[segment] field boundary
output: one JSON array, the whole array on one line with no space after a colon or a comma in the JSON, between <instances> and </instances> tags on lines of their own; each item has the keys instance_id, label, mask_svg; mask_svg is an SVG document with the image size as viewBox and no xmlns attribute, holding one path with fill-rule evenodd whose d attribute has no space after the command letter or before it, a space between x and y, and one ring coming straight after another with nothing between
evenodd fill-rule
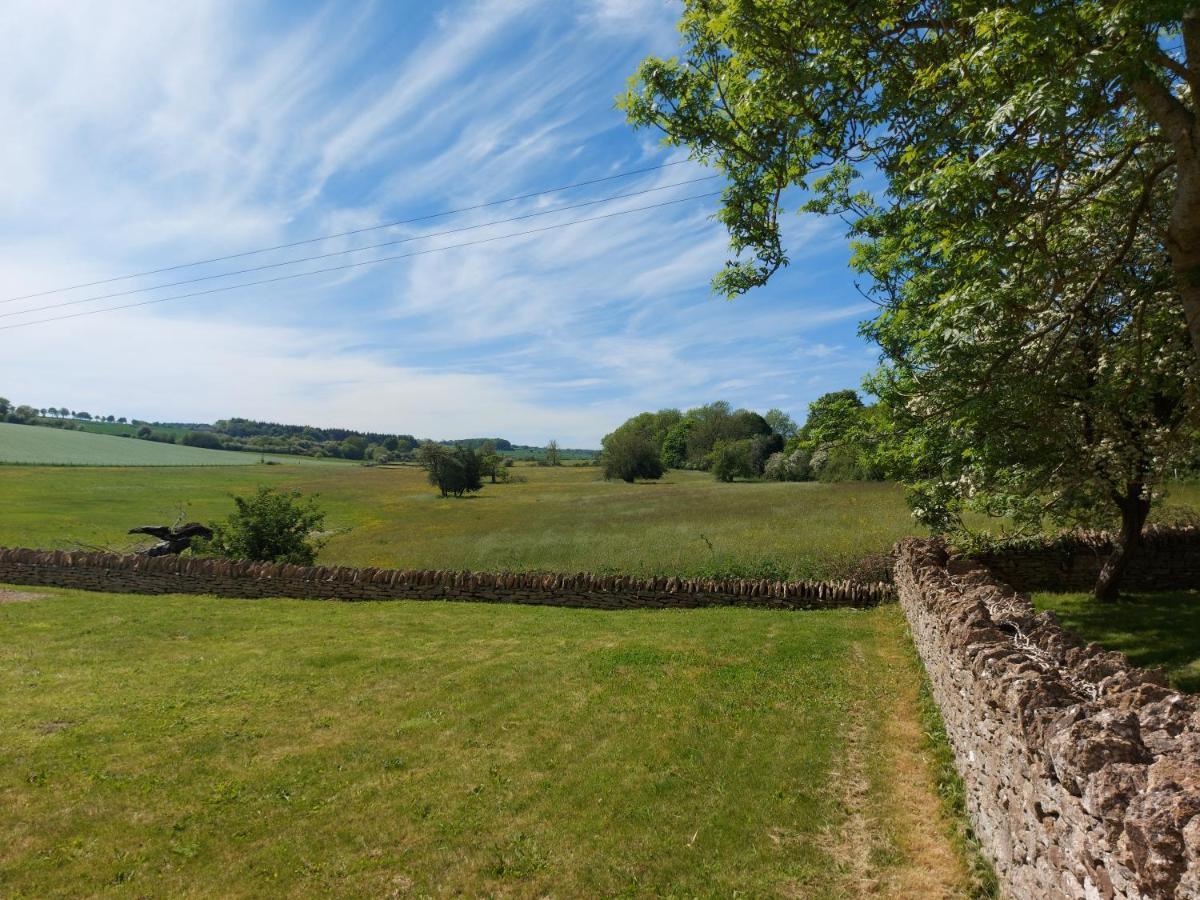
<instances>
[{"instance_id":1,"label":"field boundary","mask_svg":"<svg viewBox=\"0 0 1200 900\"><path fill-rule=\"evenodd\" d=\"M1025 592L1041 591L1064 592L1092 591L1103 565L1114 549L1114 537L1106 531L1067 531L1052 537L1040 537L999 546L994 550L981 552L973 556L1001 581ZM1124 590L1154 591L1191 589L1200 585L1200 526L1160 526L1154 525L1144 529L1142 545L1130 561L1121 583Z\"/></svg>"},{"instance_id":2,"label":"field boundary","mask_svg":"<svg viewBox=\"0 0 1200 900\"><path fill-rule=\"evenodd\" d=\"M1016 897L1176 898L1200 896L1200 711L1195 698L1170 689L1161 673L1132 667L1123 655L1083 641L1059 627L1053 613L1036 614L1031 602L974 559L952 556L939 540L908 539L897 544L895 584L966 788L966 806L975 831L1007 894Z\"/></svg>"},{"instance_id":3,"label":"field boundary","mask_svg":"<svg viewBox=\"0 0 1200 900\"><path fill-rule=\"evenodd\" d=\"M162 594L208 594L239 598L283 597L349 601L392 600L450 600L609 609L739 606L784 609L867 608L896 599L892 585L883 583L705 579L527 572L495 573L461 571L307 566L203 558L157 557L91 552L0 548L0 583L52 586L113 593Z\"/></svg>"}]
</instances>

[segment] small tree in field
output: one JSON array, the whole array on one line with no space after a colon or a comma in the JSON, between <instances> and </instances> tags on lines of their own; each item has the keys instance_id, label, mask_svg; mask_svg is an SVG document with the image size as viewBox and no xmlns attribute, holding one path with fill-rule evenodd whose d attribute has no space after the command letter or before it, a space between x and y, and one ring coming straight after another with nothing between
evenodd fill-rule
<instances>
[{"instance_id":1,"label":"small tree in field","mask_svg":"<svg viewBox=\"0 0 1200 900\"><path fill-rule=\"evenodd\" d=\"M653 480L661 477L664 470L659 454L654 444L642 434L626 430L619 430L603 438L602 442L603 450L601 460L605 480L619 479L631 484L638 478Z\"/></svg>"},{"instance_id":2,"label":"small tree in field","mask_svg":"<svg viewBox=\"0 0 1200 900\"><path fill-rule=\"evenodd\" d=\"M753 443L750 439L737 441L720 441L714 447L711 456L711 471L716 479L723 482L731 482L737 477L749 478L756 474L752 463Z\"/></svg>"},{"instance_id":3,"label":"small tree in field","mask_svg":"<svg viewBox=\"0 0 1200 900\"><path fill-rule=\"evenodd\" d=\"M561 466L562 464L559 445L557 441L552 439L547 444L545 448L545 462L547 466Z\"/></svg>"},{"instance_id":4,"label":"small tree in field","mask_svg":"<svg viewBox=\"0 0 1200 900\"><path fill-rule=\"evenodd\" d=\"M427 473L429 483L437 487L443 497L451 495L460 497L467 493L482 489L482 472L480 458L474 451L466 447L450 448L427 440L418 450L417 455L418 460Z\"/></svg>"},{"instance_id":5,"label":"small tree in field","mask_svg":"<svg viewBox=\"0 0 1200 900\"><path fill-rule=\"evenodd\" d=\"M234 496L235 510L228 519L213 525L214 538L197 547L198 552L234 559L312 565L325 541L317 535L324 523L325 515L317 506L315 497L303 499L299 492L283 492L261 485L253 496L247 497Z\"/></svg>"},{"instance_id":6,"label":"small tree in field","mask_svg":"<svg viewBox=\"0 0 1200 900\"><path fill-rule=\"evenodd\" d=\"M480 475L489 477L494 485L497 481L497 474L501 466L501 459L497 452L494 441L488 440L483 443L477 452Z\"/></svg>"}]
</instances>

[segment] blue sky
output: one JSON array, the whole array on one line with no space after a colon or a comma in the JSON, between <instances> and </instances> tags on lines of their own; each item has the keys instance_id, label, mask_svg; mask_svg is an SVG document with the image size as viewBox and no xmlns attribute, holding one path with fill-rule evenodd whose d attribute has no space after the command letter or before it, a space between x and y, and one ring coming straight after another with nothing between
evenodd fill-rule
<instances>
[{"instance_id":1,"label":"blue sky","mask_svg":"<svg viewBox=\"0 0 1200 900\"><path fill-rule=\"evenodd\" d=\"M678 6L668 0L478 0L438 3L45 2L8 2L0 10L9 50L0 61L0 112L7 136L0 149L0 298L419 216L677 160L651 132L632 132L612 103L642 56L673 52ZM206 421L230 415L449 438L496 433L518 442L590 446L632 413L719 399L761 410L777 405L802 420L807 403L825 391L858 386L877 355L855 332L871 308L854 289L841 222L793 215L787 225L792 264L766 288L730 303L709 293L709 281L728 253L709 198L526 236L210 296L0 331L0 393L16 401L150 419ZM0 326L52 316L33 307L548 210L557 206L654 188L653 194L348 256L345 262L457 243L707 193L721 182L677 183L713 174L689 162L654 172L418 224L87 290L0 304ZM68 307L63 314L179 293L179 287Z\"/></svg>"}]
</instances>

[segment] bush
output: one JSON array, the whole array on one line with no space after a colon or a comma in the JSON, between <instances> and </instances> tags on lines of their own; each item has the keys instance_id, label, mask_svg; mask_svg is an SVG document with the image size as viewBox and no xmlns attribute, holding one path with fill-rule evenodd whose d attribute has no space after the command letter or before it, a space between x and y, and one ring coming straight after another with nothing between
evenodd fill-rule
<instances>
[{"instance_id":1,"label":"bush","mask_svg":"<svg viewBox=\"0 0 1200 900\"><path fill-rule=\"evenodd\" d=\"M180 443L187 446L209 449L221 449L222 445L220 439L214 434L210 432L206 432L190 431L181 438Z\"/></svg>"},{"instance_id":2,"label":"bush","mask_svg":"<svg viewBox=\"0 0 1200 900\"><path fill-rule=\"evenodd\" d=\"M317 506L315 496L303 500L299 492L286 493L261 485L250 498L234 496L235 512L225 521L214 524L212 540L193 544L198 553L234 559L312 565L325 541L317 536L324 523L325 515Z\"/></svg>"},{"instance_id":3,"label":"bush","mask_svg":"<svg viewBox=\"0 0 1200 900\"><path fill-rule=\"evenodd\" d=\"M602 458L603 473L606 480L619 479L631 484L638 478L651 480L661 478L664 468L657 449L650 439L634 431L626 430L619 430L604 438Z\"/></svg>"},{"instance_id":4,"label":"bush","mask_svg":"<svg viewBox=\"0 0 1200 900\"><path fill-rule=\"evenodd\" d=\"M737 477L749 478L754 476L753 455L754 449L752 440L739 440L737 441L719 441L714 447L710 457L711 462L710 469L715 477L721 482L731 482Z\"/></svg>"},{"instance_id":5,"label":"bush","mask_svg":"<svg viewBox=\"0 0 1200 900\"><path fill-rule=\"evenodd\" d=\"M789 454L781 452L773 453L768 459L763 472L764 477L770 480L781 481L809 481L813 478L810 465L810 453L803 449L798 449Z\"/></svg>"},{"instance_id":6,"label":"bush","mask_svg":"<svg viewBox=\"0 0 1200 900\"><path fill-rule=\"evenodd\" d=\"M426 470L429 483L439 488L442 496L453 495L460 498L465 493L477 491L483 489L481 459L471 448L460 446L453 449L427 440L419 449L417 456L420 464Z\"/></svg>"}]
</instances>

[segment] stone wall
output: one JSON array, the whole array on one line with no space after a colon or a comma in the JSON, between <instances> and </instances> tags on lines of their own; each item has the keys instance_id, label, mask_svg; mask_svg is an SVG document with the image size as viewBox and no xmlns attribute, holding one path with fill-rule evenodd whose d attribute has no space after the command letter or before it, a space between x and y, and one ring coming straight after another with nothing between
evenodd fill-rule
<instances>
[{"instance_id":1,"label":"stone wall","mask_svg":"<svg viewBox=\"0 0 1200 900\"><path fill-rule=\"evenodd\" d=\"M481 601L611 609L722 606L732 605L787 609L862 608L895 598L891 585L850 582L785 582L762 580L722 580L530 573L485 573L334 567L311 567L198 558L124 556L104 553L0 549L0 583L55 586L96 591L150 594L181 593L210 594L239 598L285 597L355 601L404 599Z\"/></svg>"},{"instance_id":2,"label":"stone wall","mask_svg":"<svg viewBox=\"0 0 1200 900\"><path fill-rule=\"evenodd\" d=\"M1195 697L1170 690L1160 674L1130 667L1124 656L1082 642L1058 626L1052 613L1035 614L1031 603L974 561L950 557L939 542L909 539L896 546L895 584L924 664L965 784L969 817L1009 896L1020 898L1200 898L1200 714Z\"/></svg>"},{"instance_id":3,"label":"stone wall","mask_svg":"<svg viewBox=\"0 0 1200 900\"><path fill-rule=\"evenodd\" d=\"M977 557L997 578L1023 591L1090 591L1095 585L1101 566L1113 550L1112 537L1107 532L1068 532L1046 541L1038 540L1027 545L1008 546L994 552L981 554ZM1175 590L1200 587L1200 528L1192 527L1168 528L1152 526L1145 530L1144 545L1131 561L1122 584L1122 589L1134 591Z\"/></svg>"}]
</instances>

